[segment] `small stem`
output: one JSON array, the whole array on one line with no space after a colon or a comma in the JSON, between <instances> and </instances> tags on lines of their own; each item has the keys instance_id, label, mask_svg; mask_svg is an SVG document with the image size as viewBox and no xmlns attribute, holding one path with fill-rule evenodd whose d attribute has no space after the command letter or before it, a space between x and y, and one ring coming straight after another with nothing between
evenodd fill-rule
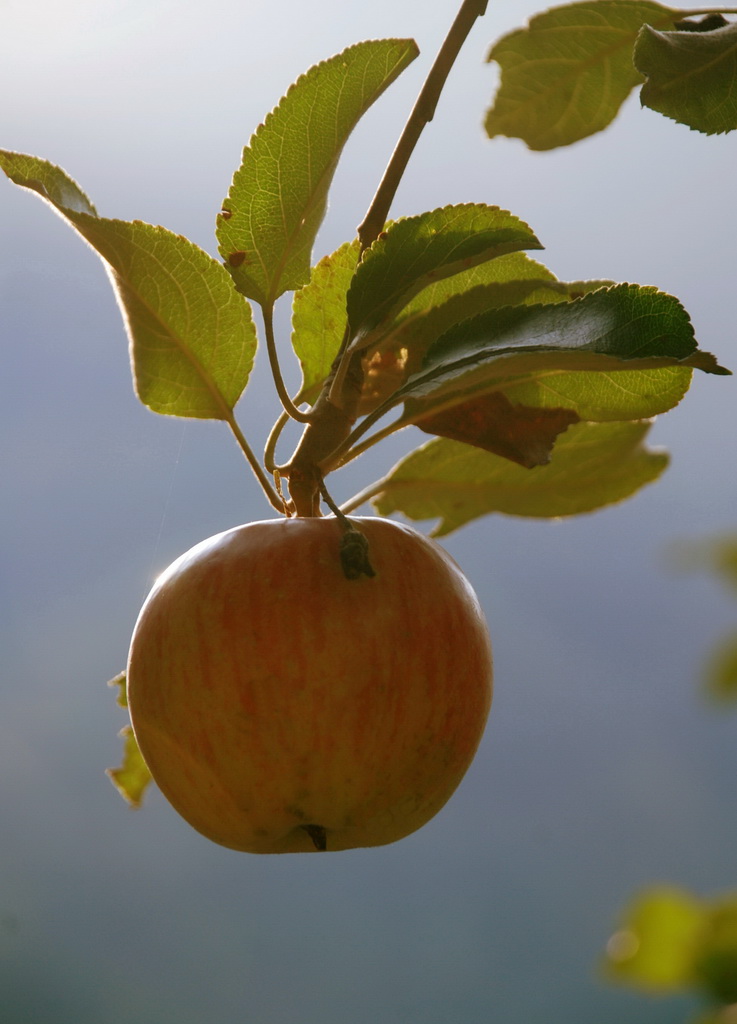
<instances>
[{"instance_id":1,"label":"small stem","mask_svg":"<svg viewBox=\"0 0 737 1024\"><path fill-rule=\"evenodd\" d=\"M403 429L413 424L405 422L402 417L394 421L370 436L360 444L350 448L340 458L340 465L341 467L353 460L387 437L399 430ZM348 445L352 444L349 437L345 443Z\"/></svg>"},{"instance_id":2,"label":"small stem","mask_svg":"<svg viewBox=\"0 0 737 1024\"><path fill-rule=\"evenodd\" d=\"M311 412L304 413L300 411L290 397L284 383L279 362L273 327L273 304L269 303L262 308L268 356L272 374L279 398L285 411L291 418L303 423L309 422L311 418Z\"/></svg>"},{"instance_id":3,"label":"small stem","mask_svg":"<svg viewBox=\"0 0 737 1024\"><path fill-rule=\"evenodd\" d=\"M336 504L328 492L323 479L320 478L319 487L320 493L323 499L340 523L344 532L340 549L340 558L344 575L347 579L354 580L364 575L372 579L376 574L369 559L369 545L366 536L359 530Z\"/></svg>"},{"instance_id":4,"label":"small stem","mask_svg":"<svg viewBox=\"0 0 737 1024\"><path fill-rule=\"evenodd\" d=\"M285 411L280 414L268 437L264 452L264 465L267 471L272 474L279 468L275 460L275 451L278 440L284 428L290 420L289 414Z\"/></svg>"},{"instance_id":5,"label":"small stem","mask_svg":"<svg viewBox=\"0 0 737 1024\"><path fill-rule=\"evenodd\" d=\"M234 435L237 442L263 489L271 505L279 512L284 513L284 504L271 484L270 480L249 445L234 416L231 411L227 419L227 423Z\"/></svg>"},{"instance_id":6,"label":"small stem","mask_svg":"<svg viewBox=\"0 0 737 1024\"><path fill-rule=\"evenodd\" d=\"M347 436L344 441L331 450L321 464L329 467L331 471L355 457L351 452L351 459L345 457L357 440L361 437L384 415L392 408L394 403L389 399L366 416ZM400 427L401 420L397 420L387 428L383 429L387 432L382 434L382 438ZM361 452L372 446L367 443L361 447Z\"/></svg>"},{"instance_id":7,"label":"small stem","mask_svg":"<svg viewBox=\"0 0 737 1024\"><path fill-rule=\"evenodd\" d=\"M342 512L347 515L358 508L384 489L388 478L383 478L368 486L349 499L340 506Z\"/></svg>"},{"instance_id":8,"label":"small stem","mask_svg":"<svg viewBox=\"0 0 737 1024\"><path fill-rule=\"evenodd\" d=\"M488 0L464 0L453 24L438 54L406 124L367 213L358 231L362 252L372 244L381 232L388 217L388 213L409 160L424 128L432 119L445 82L459 52L476 20L485 14Z\"/></svg>"}]
</instances>

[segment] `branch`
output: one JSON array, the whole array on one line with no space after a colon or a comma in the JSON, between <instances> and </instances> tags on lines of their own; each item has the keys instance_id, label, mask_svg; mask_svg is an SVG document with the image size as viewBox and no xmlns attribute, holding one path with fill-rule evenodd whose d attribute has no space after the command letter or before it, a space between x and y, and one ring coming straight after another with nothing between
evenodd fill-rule
<instances>
[{"instance_id":1,"label":"branch","mask_svg":"<svg viewBox=\"0 0 737 1024\"><path fill-rule=\"evenodd\" d=\"M382 231L395 195L410 158L424 128L433 118L438 101L448 75L459 52L476 20L485 14L488 0L464 0L457 16L439 52L402 133L369 209L362 223L357 230L362 252L371 245Z\"/></svg>"}]
</instances>

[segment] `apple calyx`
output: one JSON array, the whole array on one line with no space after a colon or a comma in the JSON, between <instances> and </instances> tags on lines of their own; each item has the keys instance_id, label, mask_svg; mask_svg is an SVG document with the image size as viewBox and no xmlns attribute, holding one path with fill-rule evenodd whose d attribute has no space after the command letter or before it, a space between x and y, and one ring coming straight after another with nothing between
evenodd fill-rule
<instances>
[{"instance_id":1,"label":"apple calyx","mask_svg":"<svg viewBox=\"0 0 737 1024\"><path fill-rule=\"evenodd\" d=\"M325 827L314 824L308 824L301 826L309 836L313 843L315 848L318 852L326 852L328 848L327 845L327 835Z\"/></svg>"}]
</instances>

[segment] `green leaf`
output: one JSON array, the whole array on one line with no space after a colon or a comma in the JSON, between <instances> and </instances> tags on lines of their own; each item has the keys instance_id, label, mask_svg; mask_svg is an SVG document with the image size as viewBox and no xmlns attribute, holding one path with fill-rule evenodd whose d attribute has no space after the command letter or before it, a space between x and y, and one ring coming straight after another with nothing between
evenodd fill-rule
<instances>
[{"instance_id":1,"label":"green leaf","mask_svg":"<svg viewBox=\"0 0 737 1024\"><path fill-rule=\"evenodd\" d=\"M378 345L382 350L403 351L406 369L405 380L421 369L422 362L430 347L454 326L481 314L507 306L536 305L569 301L573 295L579 296L587 291L612 282L594 282L569 284L557 281L547 269L531 260L527 260L528 267L523 266L528 272L537 269L540 275L496 280L488 273L488 283L479 284L462 291L443 289L444 282L426 289L402 313L380 338ZM501 258L476 269L484 271L502 262ZM442 303L438 298L447 293L448 297Z\"/></svg>"},{"instance_id":2,"label":"green leaf","mask_svg":"<svg viewBox=\"0 0 737 1024\"><path fill-rule=\"evenodd\" d=\"M122 762L119 768L105 770L107 774L120 794L134 808L140 808L146 789L153 779L140 752L139 748L131 727L126 725L120 733L124 740L124 750Z\"/></svg>"},{"instance_id":3,"label":"green leaf","mask_svg":"<svg viewBox=\"0 0 737 1024\"><path fill-rule=\"evenodd\" d=\"M498 62L501 68L501 84L486 120L488 137L503 135L523 139L532 150L547 150L575 142L607 127L632 89L643 80L632 62L632 51L640 28L646 23L658 28L673 28L675 20L682 13L653 2L634 2L630 0L596 0L558 7L535 16L526 28L509 33L495 44L488 55L488 60Z\"/></svg>"},{"instance_id":4,"label":"green leaf","mask_svg":"<svg viewBox=\"0 0 737 1024\"><path fill-rule=\"evenodd\" d=\"M604 421L649 418L669 410L679 403L689 388L693 371L687 367L673 366L653 369L572 372L558 371L542 372L531 379L504 389L505 396L512 402L535 407L562 407L574 410L582 420Z\"/></svg>"},{"instance_id":5,"label":"green leaf","mask_svg":"<svg viewBox=\"0 0 737 1024\"><path fill-rule=\"evenodd\" d=\"M548 465L529 470L497 456L455 441L434 440L413 452L393 470L373 504L382 516L400 512L414 520L439 518L441 523L432 531L435 536L445 535L474 519L494 512L518 516L544 518L577 515L623 500L660 475L669 461L665 453L649 450L643 445L650 423L630 422L601 424L583 423L572 426L558 440Z\"/></svg>"},{"instance_id":6,"label":"green leaf","mask_svg":"<svg viewBox=\"0 0 737 1024\"><path fill-rule=\"evenodd\" d=\"M423 366L394 397L394 403L406 401L405 418L409 423L480 394L526 382L557 371L609 371L635 368L648 370L665 366L697 367L711 373L727 373L710 354L698 350L687 313L675 298L648 287L620 285L591 292L572 302L493 310L457 325L430 347Z\"/></svg>"},{"instance_id":7,"label":"green leaf","mask_svg":"<svg viewBox=\"0 0 737 1024\"><path fill-rule=\"evenodd\" d=\"M303 381L300 393L302 400L313 401L321 384L327 376L340 347L347 324L346 297L358 261L359 243L355 241L343 245L334 253L323 258L313 269L309 283L294 294L292 313L292 345L302 367Z\"/></svg>"},{"instance_id":8,"label":"green leaf","mask_svg":"<svg viewBox=\"0 0 737 1024\"><path fill-rule=\"evenodd\" d=\"M641 100L644 105L676 121L706 134L724 133L737 128L737 22L706 32L682 31L660 32L646 24L639 34L633 58L638 69L647 79L641 90Z\"/></svg>"},{"instance_id":9,"label":"green leaf","mask_svg":"<svg viewBox=\"0 0 737 1024\"><path fill-rule=\"evenodd\" d=\"M77 230L105 261L124 317L131 344L131 356L135 388L141 401L157 413L198 418L227 419L248 381L256 347L256 334L249 305L236 290L222 265L182 236L152 225L99 218L79 187L60 169L46 161L25 155L0 152L0 165L15 183L39 193Z\"/></svg>"},{"instance_id":10,"label":"green leaf","mask_svg":"<svg viewBox=\"0 0 737 1024\"><path fill-rule=\"evenodd\" d=\"M418 293L429 285L505 254L524 249L543 248L528 226L508 212L481 204L464 204L442 208L418 216L405 218L392 223L364 254L348 292L347 305L351 337L358 340L354 348L363 348L365 336L380 324L392 318Z\"/></svg>"},{"instance_id":11,"label":"green leaf","mask_svg":"<svg viewBox=\"0 0 737 1024\"><path fill-rule=\"evenodd\" d=\"M300 77L262 124L244 150L241 166L235 175L217 224L218 246L239 291L267 307L284 291L301 287L309 280L310 253L326 207L328 190L343 147L359 118L419 53L413 40L389 40L362 42L317 65Z\"/></svg>"},{"instance_id":12,"label":"green leaf","mask_svg":"<svg viewBox=\"0 0 737 1024\"><path fill-rule=\"evenodd\" d=\"M610 978L646 991L661 994L681 991L693 986L695 981L695 959L708 919L708 908L682 889L667 887L653 887L635 899L625 912L622 927L609 941L607 949L606 971Z\"/></svg>"},{"instance_id":13,"label":"green leaf","mask_svg":"<svg viewBox=\"0 0 737 1024\"><path fill-rule=\"evenodd\" d=\"M557 279L553 273L541 263L519 251L500 256L494 259L474 266L449 277L443 278L428 285L409 301L401 310L395 322L402 323L418 315L423 315L433 308L441 305L450 299L484 285L510 285L515 286L517 282L540 281L557 283Z\"/></svg>"}]
</instances>

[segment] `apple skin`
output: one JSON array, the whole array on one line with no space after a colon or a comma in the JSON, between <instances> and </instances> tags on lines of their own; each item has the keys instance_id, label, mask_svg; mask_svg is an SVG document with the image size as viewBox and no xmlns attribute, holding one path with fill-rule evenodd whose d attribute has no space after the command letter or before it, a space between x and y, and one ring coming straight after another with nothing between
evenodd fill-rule
<instances>
[{"instance_id":1,"label":"apple skin","mask_svg":"<svg viewBox=\"0 0 737 1024\"><path fill-rule=\"evenodd\" d=\"M176 810L199 832L225 847L255 853L304 852L374 846L394 842L421 827L446 803L470 765L484 730L492 695L492 659L487 629L477 598L455 562L439 545L406 526L381 518L352 518L367 540L375 576L346 580L338 556L343 527L333 517L256 521L209 538L180 557L159 577L140 612L131 642L127 680L129 709L136 739L155 781Z\"/></svg>"}]
</instances>

